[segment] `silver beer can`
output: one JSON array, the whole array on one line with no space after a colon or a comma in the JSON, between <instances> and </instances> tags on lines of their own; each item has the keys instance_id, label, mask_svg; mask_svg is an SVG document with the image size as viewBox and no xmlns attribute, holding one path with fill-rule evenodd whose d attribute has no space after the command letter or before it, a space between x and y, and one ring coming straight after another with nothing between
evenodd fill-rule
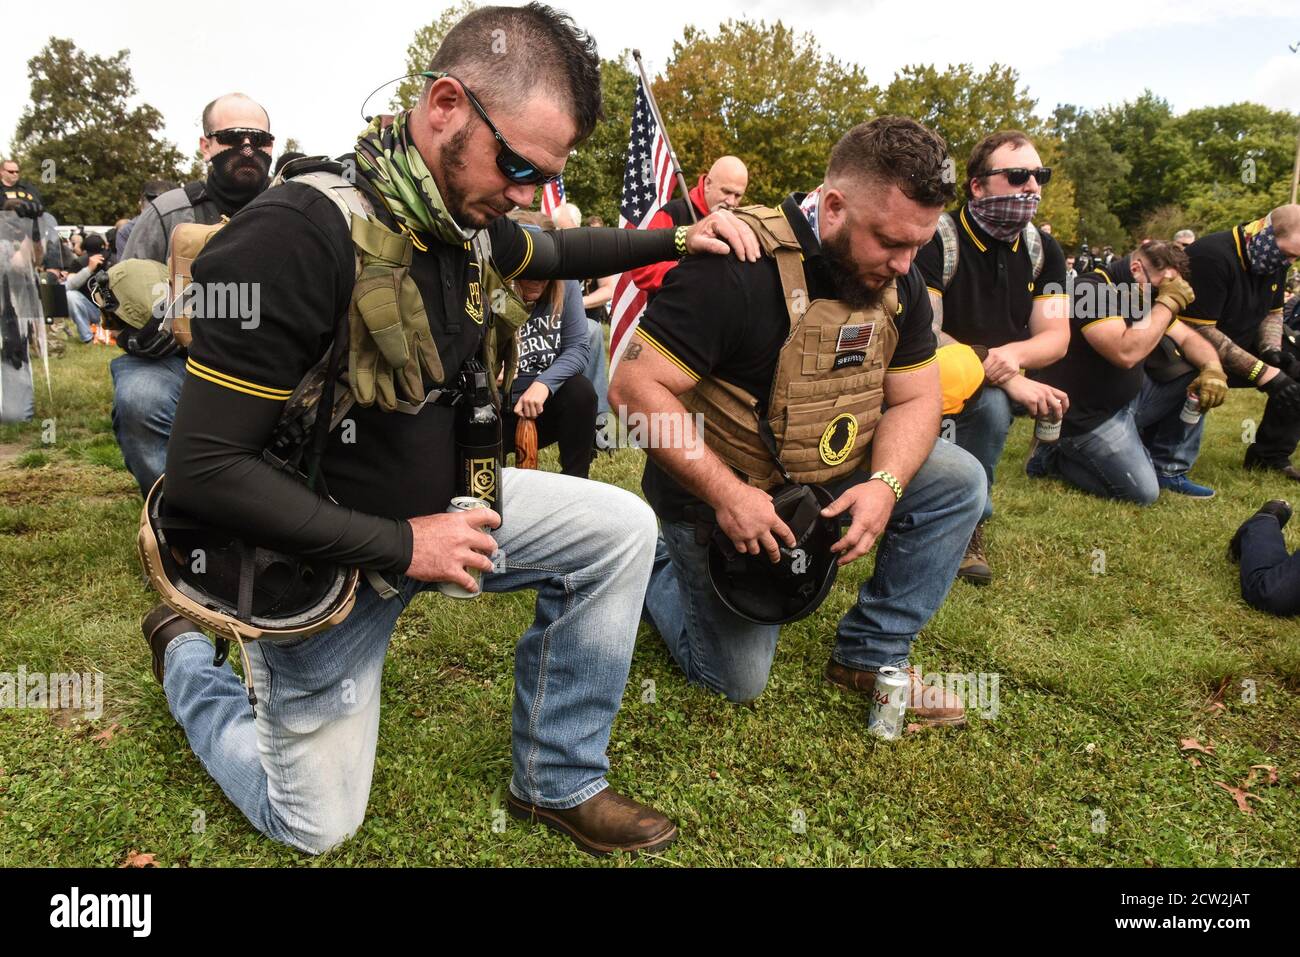
<instances>
[{"instance_id":1,"label":"silver beer can","mask_svg":"<svg viewBox=\"0 0 1300 957\"><path fill-rule=\"evenodd\" d=\"M449 513L469 511L475 509L490 508L489 504L481 499L471 496L459 496L452 499L445 511ZM456 583L443 581L438 583L438 588L441 593L449 597L460 599L474 599L481 596L481 590L473 592L468 591ZM481 573L478 568L465 569L481 587Z\"/></svg>"},{"instance_id":2,"label":"silver beer can","mask_svg":"<svg viewBox=\"0 0 1300 957\"><path fill-rule=\"evenodd\" d=\"M1062 418L1053 418L1036 418L1034 434L1040 443L1056 443L1060 438L1062 426Z\"/></svg>"},{"instance_id":3,"label":"silver beer can","mask_svg":"<svg viewBox=\"0 0 1300 957\"><path fill-rule=\"evenodd\" d=\"M872 693L872 706L868 721L868 732L884 740L896 740L902 736L910 676L906 670L885 666L878 671Z\"/></svg>"},{"instance_id":4,"label":"silver beer can","mask_svg":"<svg viewBox=\"0 0 1300 957\"><path fill-rule=\"evenodd\" d=\"M1188 395L1180 413L1180 421L1185 424L1191 426L1195 426L1201 419L1203 414L1198 396L1194 393Z\"/></svg>"}]
</instances>

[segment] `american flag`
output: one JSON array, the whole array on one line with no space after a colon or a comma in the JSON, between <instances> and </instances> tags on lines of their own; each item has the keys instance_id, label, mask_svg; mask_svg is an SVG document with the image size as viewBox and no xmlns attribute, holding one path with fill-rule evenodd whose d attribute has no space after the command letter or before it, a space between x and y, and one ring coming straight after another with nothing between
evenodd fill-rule
<instances>
[{"instance_id":1,"label":"american flag","mask_svg":"<svg viewBox=\"0 0 1300 957\"><path fill-rule=\"evenodd\" d=\"M674 169L668 146L650 108L643 82L639 81L636 96L625 169L624 185L620 208L620 227L637 229L644 228L657 211L671 198L674 187ZM644 312L647 295L632 282L630 274L624 272L617 279L612 301L611 319L610 372L611 377Z\"/></svg>"},{"instance_id":2,"label":"american flag","mask_svg":"<svg viewBox=\"0 0 1300 957\"><path fill-rule=\"evenodd\" d=\"M557 209L566 202L566 197L562 177L544 185L541 198L541 211L543 215L553 218Z\"/></svg>"}]
</instances>

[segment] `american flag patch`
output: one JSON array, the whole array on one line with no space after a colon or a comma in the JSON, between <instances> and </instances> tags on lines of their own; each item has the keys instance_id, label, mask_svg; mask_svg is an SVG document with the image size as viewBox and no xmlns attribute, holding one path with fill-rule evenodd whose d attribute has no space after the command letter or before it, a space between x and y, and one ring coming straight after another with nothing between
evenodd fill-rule
<instances>
[{"instance_id":1,"label":"american flag patch","mask_svg":"<svg viewBox=\"0 0 1300 957\"><path fill-rule=\"evenodd\" d=\"M860 349L864 350L868 348L874 335L874 322L870 323L843 326L839 331L836 352L841 352Z\"/></svg>"}]
</instances>

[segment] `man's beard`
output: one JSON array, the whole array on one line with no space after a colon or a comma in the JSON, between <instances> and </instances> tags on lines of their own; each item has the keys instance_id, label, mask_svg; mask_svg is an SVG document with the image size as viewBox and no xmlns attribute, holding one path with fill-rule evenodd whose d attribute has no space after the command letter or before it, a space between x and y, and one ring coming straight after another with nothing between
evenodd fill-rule
<instances>
[{"instance_id":1,"label":"man's beard","mask_svg":"<svg viewBox=\"0 0 1300 957\"><path fill-rule=\"evenodd\" d=\"M264 151L233 148L214 158L214 166L219 166L219 175L234 188L241 191L257 189L269 175L270 159Z\"/></svg>"},{"instance_id":2,"label":"man's beard","mask_svg":"<svg viewBox=\"0 0 1300 957\"><path fill-rule=\"evenodd\" d=\"M459 226L470 229L484 229L499 217L487 217L470 209L466 193L458 181L458 174L468 167L464 156L472 131L472 124L466 124L443 145L439 149L439 164L443 174L442 199L448 212Z\"/></svg>"},{"instance_id":3,"label":"man's beard","mask_svg":"<svg viewBox=\"0 0 1300 957\"><path fill-rule=\"evenodd\" d=\"M821 243L821 252L827 263L829 273L836 290L838 300L855 310L869 310L879 305L883 298L886 287L874 288L858 278L856 266L852 259L847 233L841 232L832 237L823 236Z\"/></svg>"}]
</instances>

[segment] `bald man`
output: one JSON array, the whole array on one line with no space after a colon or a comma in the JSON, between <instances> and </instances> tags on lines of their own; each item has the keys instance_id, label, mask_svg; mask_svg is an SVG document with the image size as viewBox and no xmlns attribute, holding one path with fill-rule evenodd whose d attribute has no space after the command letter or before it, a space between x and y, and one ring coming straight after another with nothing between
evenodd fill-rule
<instances>
[{"instance_id":1,"label":"bald man","mask_svg":"<svg viewBox=\"0 0 1300 957\"><path fill-rule=\"evenodd\" d=\"M733 209L740 206L748 185L748 172L744 163L737 157L728 155L717 159L706 174L702 175L696 185L689 193L690 204L694 209L697 220L720 208ZM673 226L690 225L693 221L686 199L678 197L665 204L650 221L649 228L667 228ZM659 290L667 273L675 266L678 261L674 260L632 270L631 275L634 283L652 296Z\"/></svg>"},{"instance_id":2,"label":"bald man","mask_svg":"<svg viewBox=\"0 0 1300 957\"><path fill-rule=\"evenodd\" d=\"M1243 466L1300 482L1300 472L1289 462L1300 438L1300 358L1285 337L1282 323L1286 276L1291 263L1300 255L1300 205L1284 205L1261 218L1226 231L1207 234L1187 247L1195 300L1181 316L1217 349L1232 387L1257 389L1268 396L1263 415L1245 455ZM1185 450L1187 457L1194 461L1198 447Z\"/></svg>"},{"instance_id":3,"label":"bald man","mask_svg":"<svg viewBox=\"0 0 1300 957\"><path fill-rule=\"evenodd\" d=\"M273 142L267 110L243 93L230 93L214 99L202 111L199 150L207 166L207 178L163 193L147 202L132 228L121 258L167 261L172 230L181 223L213 224L234 215L268 186ZM127 466L145 496L165 467L166 448L184 376L185 355L156 318L138 330L123 330L117 341L127 354L115 358L110 365L114 385L113 426Z\"/></svg>"}]
</instances>

